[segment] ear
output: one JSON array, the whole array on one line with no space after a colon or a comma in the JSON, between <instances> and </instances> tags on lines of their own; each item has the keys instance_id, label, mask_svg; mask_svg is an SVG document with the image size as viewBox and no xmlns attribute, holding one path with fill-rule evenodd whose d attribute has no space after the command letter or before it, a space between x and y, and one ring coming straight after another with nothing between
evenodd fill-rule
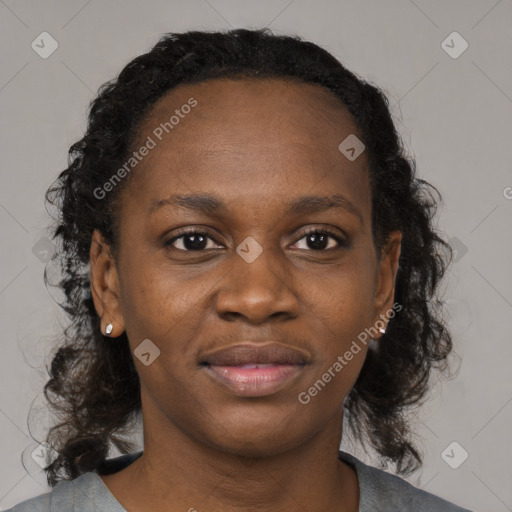
<instances>
[{"instance_id":1,"label":"ear","mask_svg":"<svg viewBox=\"0 0 512 512\"><path fill-rule=\"evenodd\" d=\"M393 231L388 237L385 247L382 249L380 259L377 270L375 294L374 297L374 313L373 326L380 318L387 326L389 314L393 307L394 301L395 283L401 249L402 232L398 231Z\"/></svg>"},{"instance_id":2,"label":"ear","mask_svg":"<svg viewBox=\"0 0 512 512\"><path fill-rule=\"evenodd\" d=\"M110 323L114 324L110 337L119 337L124 331L124 320L121 306L119 281L118 274L114 259L110 251L110 247L104 240L100 232L96 229L93 233L90 250L90 280L91 292L95 308L100 318L101 331L105 336L105 328Z\"/></svg>"}]
</instances>

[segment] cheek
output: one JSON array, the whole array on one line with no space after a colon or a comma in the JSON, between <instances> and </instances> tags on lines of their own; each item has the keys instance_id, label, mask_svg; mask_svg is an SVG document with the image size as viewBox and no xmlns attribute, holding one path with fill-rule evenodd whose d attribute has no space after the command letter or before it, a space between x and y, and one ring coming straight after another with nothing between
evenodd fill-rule
<instances>
[{"instance_id":1,"label":"cheek","mask_svg":"<svg viewBox=\"0 0 512 512\"><path fill-rule=\"evenodd\" d=\"M372 311L374 291L374 268L371 260L361 251L355 251L339 264L322 267L304 273L301 277L301 294L305 306L324 320L334 333L357 334L359 330L364 329L372 319Z\"/></svg>"},{"instance_id":2,"label":"cheek","mask_svg":"<svg viewBox=\"0 0 512 512\"><path fill-rule=\"evenodd\" d=\"M327 401L344 396L348 393L356 379L364 362L370 337L366 331L371 325L372 320L374 280L371 259L356 253L353 258L347 258L342 264L322 269L322 272L308 273L304 275L302 293L304 300L304 315L312 333L316 333L316 362L312 369L313 377L309 383L317 389L310 389L311 393L320 392Z\"/></svg>"},{"instance_id":3,"label":"cheek","mask_svg":"<svg viewBox=\"0 0 512 512\"><path fill-rule=\"evenodd\" d=\"M149 339L160 351L158 358L151 366L160 367L158 371L171 368L176 376L181 376L196 358L197 345L194 340L200 339L205 316L205 309L209 305L208 291L212 284L206 276L187 277L182 269L145 264L138 266L137 271L129 272L128 267L122 290L123 313L125 324L125 328L133 352L143 340ZM160 378L172 380L174 376L161 374ZM141 371L145 371L145 367L135 360Z\"/></svg>"}]
</instances>

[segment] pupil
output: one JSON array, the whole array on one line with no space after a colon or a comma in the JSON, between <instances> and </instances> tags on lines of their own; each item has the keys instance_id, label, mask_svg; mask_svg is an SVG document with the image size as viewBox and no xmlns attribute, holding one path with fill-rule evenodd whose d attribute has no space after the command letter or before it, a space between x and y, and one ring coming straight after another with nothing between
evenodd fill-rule
<instances>
[{"instance_id":1,"label":"pupil","mask_svg":"<svg viewBox=\"0 0 512 512\"><path fill-rule=\"evenodd\" d=\"M203 247L206 237L200 234L188 234L184 239L184 244L187 249L192 250L200 250L205 248ZM188 242L193 239L194 241L191 243Z\"/></svg>"},{"instance_id":2,"label":"pupil","mask_svg":"<svg viewBox=\"0 0 512 512\"><path fill-rule=\"evenodd\" d=\"M327 242L327 238L325 235L321 234L312 234L308 236L308 243L312 242L313 247L311 248L316 249L324 249L327 247L326 242ZM313 241L316 237L320 239L320 244L316 243Z\"/></svg>"}]
</instances>

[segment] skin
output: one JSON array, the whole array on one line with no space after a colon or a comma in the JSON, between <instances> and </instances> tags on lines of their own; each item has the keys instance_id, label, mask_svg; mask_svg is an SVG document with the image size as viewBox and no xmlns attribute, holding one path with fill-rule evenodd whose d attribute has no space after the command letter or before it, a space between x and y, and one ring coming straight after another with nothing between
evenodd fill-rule
<instances>
[{"instance_id":1,"label":"skin","mask_svg":"<svg viewBox=\"0 0 512 512\"><path fill-rule=\"evenodd\" d=\"M310 388L349 347L358 334L392 309L401 238L400 232L392 233L380 259L376 253L371 232L371 195L366 153L350 162L337 147L350 134L361 135L346 107L322 86L286 80L219 79L176 87L159 101L139 129L138 148L152 131L193 96L199 103L136 167L121 193L119 251L117 261L97 230L91 244L91 289L103 332L108 322L113 322L112 338L127 333L132 351L145 339L151 339L161 353L148 367L134 357L140 378L144 437L144 455L124 470L101 478L115 497L129 511L285 511L299 509L311 512L330 510L357 512L359 503L359 485L354 469L337 458L342 432L342 405L359 374L367 349L363 348L306 406L297 401L298 394ZM205 353L243 341L275 340L306 353L311 362L276 394L260 397L240 397L213 381L198 364ZM225 203L225 210L215 214L166 205L150 213L151 205L173 194L200 194L209 193ZM302 195L327 196L341 194L358 211L357 215L339 207L317 212L286 213L288 202ZM186 250L184 237L165 247L181 226L208 232L202 251ZM341 248L332 236L320 250L309 242L304 229L330 227L349 246ZM239 256L235 249L250 235L264 250L251 264Z\"/></svg>"}]
</instances>

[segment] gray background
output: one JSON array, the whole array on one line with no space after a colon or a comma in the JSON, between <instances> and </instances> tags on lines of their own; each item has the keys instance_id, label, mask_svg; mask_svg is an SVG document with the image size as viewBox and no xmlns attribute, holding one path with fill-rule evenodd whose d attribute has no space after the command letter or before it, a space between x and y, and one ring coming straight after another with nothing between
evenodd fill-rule
<instances>
[{"instance_id":1,"label":"gray background","mask_svg":"<svg viewBox=\"0 0 512 512\"><path fill-rule=\"evenodd\" d=\"M389 96L398 127L411 154L417 159L418 173L440 189L444 199L437 221L458 252L444 285L458 360L453 358L453 367L461 366L455 379L439 383L417 419L417 430L425 455L424 468L408 479L414 484L471 509L501 512L512 510L512 445L510 441L512 406L511 354L512 270L511 216L512 210L511 136L512 120L512 0L449 1L403 0L390 1L276 0L99 1L68 0L40 2L0 0L0 67L1 149L0 232L2 244L0 272L0 310L2 345L0 380L0 506L3 510L22 500L48 491L42 471L31 456L44 434L45 408L35 408L42 425L30 436L26 418L32 402L39 403L46 376L44 364L50 361L49 351L64 319L54 300L59 298L55 289L46 290L41 277L51 249L45 230L49 222L43 200L44 191L66 165L68 146L83 135L86 107L102 83L114 77L129 60L149 49L165 31L268 26L278 33L295 33L324 46L353 71L381 86ZM46 30L60 45L52 55L44 60L30 45ZM444 50L441 43L455 30L470 44L467 50L455 59ZM455 470L440 455L455 440L459 445L447 451L453 464L461 460L463 448L470 456ZM460 39L447 38L452 53L462 48ZM371 462L372 457L350 447L360 457Z\"/></svg>"}]
</instances>

